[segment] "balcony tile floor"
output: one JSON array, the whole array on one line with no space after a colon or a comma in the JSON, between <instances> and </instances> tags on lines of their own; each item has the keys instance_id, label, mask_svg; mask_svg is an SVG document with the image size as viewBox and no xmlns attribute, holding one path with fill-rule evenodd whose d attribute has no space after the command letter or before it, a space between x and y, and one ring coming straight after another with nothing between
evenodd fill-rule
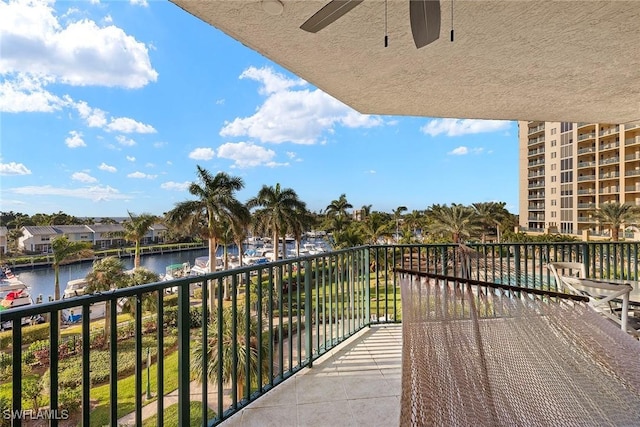
<instances>
[{"instance_id":1,"label":"balcony tile floor","mask_svg":"<svg viewBox=\"0 0 640 427\"><path fill-rule=\"evenodd\" d=\"M382 325L364 329L340 346L316 361L311 369L305 369L275 388L222 423L224 427L277 426L326 426L330 427L347 426L398 426L400 410L402 325Z\"/></svg>"}]
</instances>

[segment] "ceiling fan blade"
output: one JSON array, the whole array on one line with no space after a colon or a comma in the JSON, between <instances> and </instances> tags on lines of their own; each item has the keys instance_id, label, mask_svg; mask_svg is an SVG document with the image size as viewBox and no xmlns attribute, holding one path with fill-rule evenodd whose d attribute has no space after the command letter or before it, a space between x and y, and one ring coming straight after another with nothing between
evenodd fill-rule
<instances>
[{"instance_id":1,"label":"ceiling fan blade","mask_svg":"<svg viewBox=\"0 0 640 427\"><path fill-rule=\"evenodd\" d=\"M417 48L423 47L438 39L440 34L441 18L440 0L410 0L410 20L411 28L415 44Z\"/></svg>"},{"instance_id":2,"label":"ceiling fan blade","mask_svg":"<svg viewBox=\"0 0 640 427\"><path fill-rule=\"evenodd\" d=\"M300 28L309 32L315 33L324 28L335 21L360 4L364 0L332 0L301 25Z\"/></svg>"}]
</instances>

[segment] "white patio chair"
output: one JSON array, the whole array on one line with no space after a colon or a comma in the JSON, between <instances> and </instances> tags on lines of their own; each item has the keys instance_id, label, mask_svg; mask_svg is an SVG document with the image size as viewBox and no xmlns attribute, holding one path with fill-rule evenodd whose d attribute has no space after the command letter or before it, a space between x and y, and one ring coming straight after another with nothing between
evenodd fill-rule
<instances>
[{"instance_id":1,"label":"white patio chair","mask_svg":"<svg viewBox=\"0 0 640 427\"><path fill-rule=\"evenodd\" d=\"M586 269L584 264L575 262L556 262L547 264L547 266L554 276L558 289L571 293L588 297L590 306L598 312L621 326L622 330L627 331L629 300L629 294L634 288L628 284L611 283L604 280L586 278ZM622 299L622 307L618 317L618 310L611 304Z\"/></svg>"}]
</instances>

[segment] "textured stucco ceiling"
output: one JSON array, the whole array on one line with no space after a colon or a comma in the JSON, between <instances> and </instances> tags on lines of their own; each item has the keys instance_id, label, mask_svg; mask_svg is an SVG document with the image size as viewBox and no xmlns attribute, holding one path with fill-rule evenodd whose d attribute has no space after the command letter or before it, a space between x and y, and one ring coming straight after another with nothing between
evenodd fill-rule
<instances>
[{"instance_id":1,"label":"textured stucco ceiling","mask_svg":"<svg viewBox=\"0 0 640 427\"><path fill-rule=\"evenodd\" d=\"M451 1L442 1L442 24L440 40L421 49L416 49L410 32L408 0L388 0L388 25L389 47L384 48L385 2L380 0L367 0L328 27L315 34L305 32L298 27L329 0L281 0L285 8L280 16L271 16L264 11L259 0L170 0L175 4L257 51L362 113L438 117L621 123L640 120L640 0L454 0L455 41L450 43Z\"/></svg>"}]
</instances>

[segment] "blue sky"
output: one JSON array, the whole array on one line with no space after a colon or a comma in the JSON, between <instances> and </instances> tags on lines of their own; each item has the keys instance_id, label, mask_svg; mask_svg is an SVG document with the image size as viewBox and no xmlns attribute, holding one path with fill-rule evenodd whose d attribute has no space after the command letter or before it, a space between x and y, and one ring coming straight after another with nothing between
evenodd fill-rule
<instances>
[{"instance_id":1,"label":"blue sky","mask_svg":"<svg viewBox=\"0 0 640 427\"><path fill-rule=\"evenodd\" d=\"M30 214L62 212L77 216L126 216L126 212L161 214L171 209L175 203L192 198L185 187L196 178L196 165L242 177L246 187L237 195L242 202L255 195L263 184L293 188L312 211L320 211L343 193L354 207L371 204L373 210L390 211L402 204L410 209L424 209L433 204L504 201L511 212L518 213L518 147L516 122L362 115L245 46L167 1L75 1L53 2L0 0L0 210Z\"/></svg>"}]
</instances>

